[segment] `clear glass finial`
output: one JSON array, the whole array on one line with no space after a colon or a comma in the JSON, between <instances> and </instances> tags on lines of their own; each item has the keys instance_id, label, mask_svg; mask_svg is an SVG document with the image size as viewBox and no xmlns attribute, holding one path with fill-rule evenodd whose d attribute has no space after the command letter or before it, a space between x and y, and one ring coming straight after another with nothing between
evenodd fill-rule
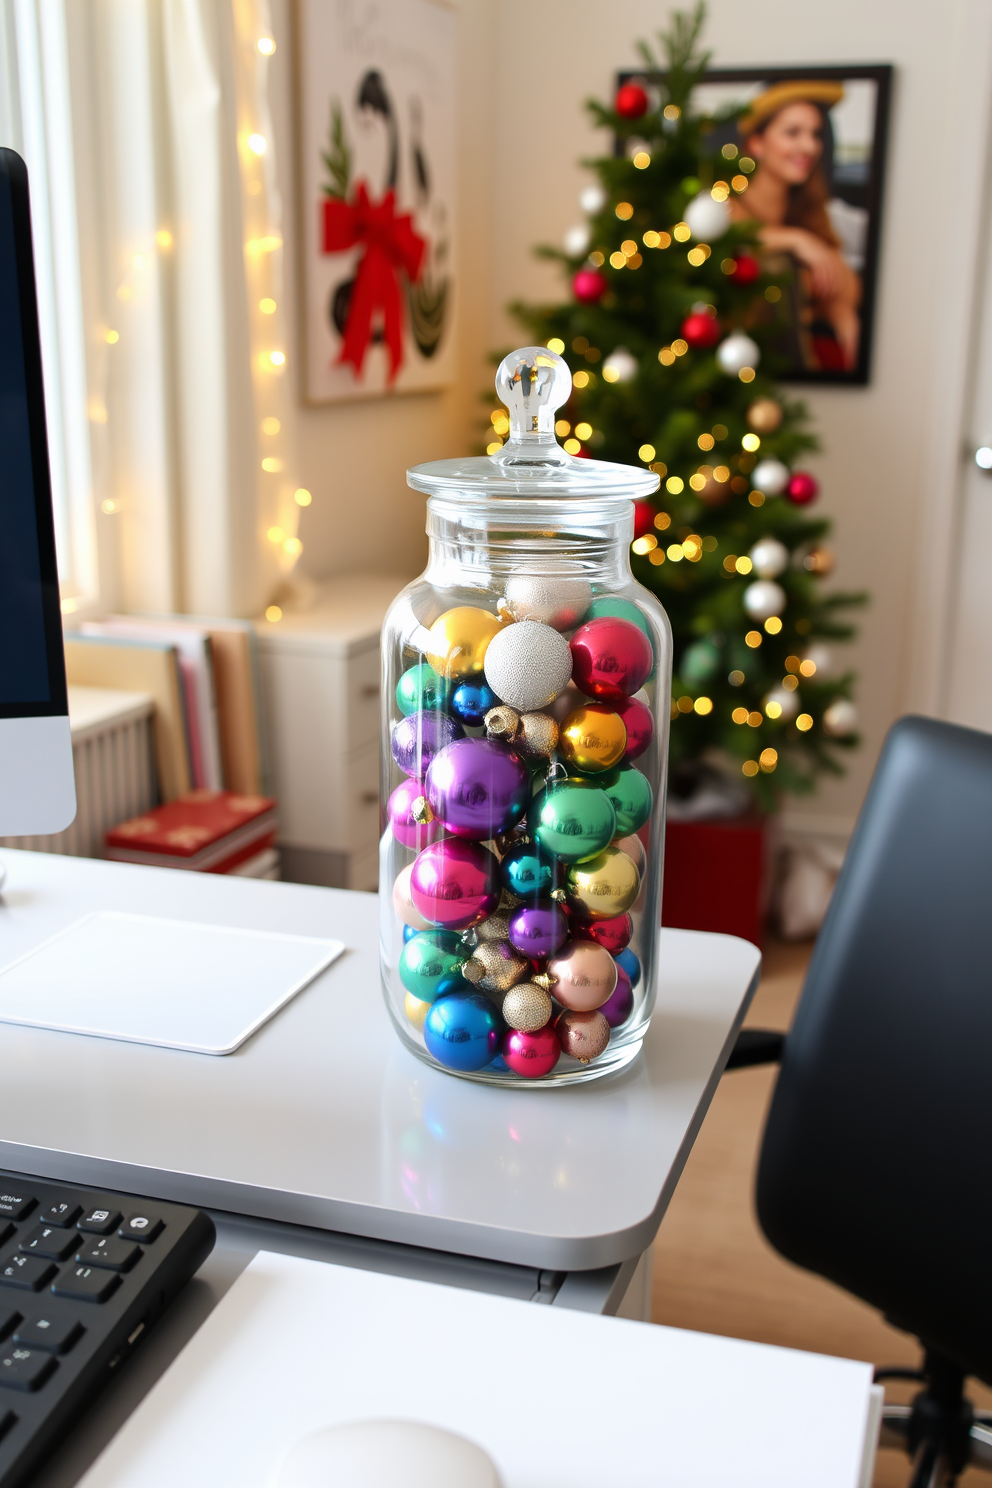
<instances>
[{"instance_id":1,"label":"clear glass finial","mask_svg":"<svg viewBox=\"0 0 992 1488\"><path fill-rule=\"evenodd\" d=\"M572 387L571 373L563 357L543 347L520 348L511 353L500 363L495 380L497 395L509 411L510 431L506 444L491 458L500 466L565 465L569 459L556 441L554 429L556 411L568 401Z\"/></svg>"}]
</instances>

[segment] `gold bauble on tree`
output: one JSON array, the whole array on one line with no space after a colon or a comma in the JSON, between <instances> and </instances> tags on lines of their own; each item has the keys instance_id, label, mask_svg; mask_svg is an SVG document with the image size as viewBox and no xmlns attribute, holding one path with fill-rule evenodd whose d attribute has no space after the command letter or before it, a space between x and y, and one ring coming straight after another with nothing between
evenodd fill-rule
<instances>
[{"instance_id":1,"label":"gold bauble on tree","mask_svg":"<svg viewBox=\"0 0 992 1488\"><path fill-rule=\"evenodd\" d=\"M805 570L820 577L827 577L833 572L835 565L835 556L831 550L823 547L817 547L807 554L803 561L803 566Z\"/></svg>"},{"instance_id":2,"label":"gold bauble on tree","mask_svg":"<svg viewBox=\"0 0 992 1488\"><path fill-rule=\"evenodd\" d=\"M486 652L492 639L503 627L499 617L488 611L474 606L460 606L443 613L430 627L427 654L427 661L437 673L451 680L458 680L480 675L483 670Z\"/></svg>"},{"instance_id":3,"label":"gold bauble on tree","mask_svg":"<svg viewBox=\"0 0 992 1488\"><path fill-rule=\"evenodd\" d=\"M764 397L755 400L747 410L746 416L749 427L760 435L770 435L778 429L784 416L782 406L772 398Z\"/></svg>"}]
</instances>

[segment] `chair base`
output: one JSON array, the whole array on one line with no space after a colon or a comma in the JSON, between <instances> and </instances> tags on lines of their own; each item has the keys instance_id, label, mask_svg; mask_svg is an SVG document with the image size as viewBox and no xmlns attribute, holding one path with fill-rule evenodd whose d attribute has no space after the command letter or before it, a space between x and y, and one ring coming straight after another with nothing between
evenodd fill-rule
<instances>
[{"instance_id":1,"label":"chair base","mask_svg":"<svg viewBox=\"0 0 992 1488\"><path fill-rule=\"evenodd\" d=\"M925 1386L910 1405L883 1405L880 1446L904 1447L912 1459L913 1471L908 1488L951 1488L968 1465L992 1472L992 1413L976 1412L964 1392L964 1374L958 1367L933 1350L927 1350L922 1370L878 1369L875 1373L876 1382L896 1378L921 1378Z\"/></svg>"}]
</instances>

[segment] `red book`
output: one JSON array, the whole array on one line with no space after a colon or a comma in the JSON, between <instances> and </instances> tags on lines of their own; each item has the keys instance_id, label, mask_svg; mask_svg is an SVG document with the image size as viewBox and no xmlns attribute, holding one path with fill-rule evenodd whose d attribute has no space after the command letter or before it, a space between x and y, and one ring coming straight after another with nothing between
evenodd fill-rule
<instances>
[{"instance_id":1,"label":"red book","mask_svg":"<svg viewBox=\"0 0 992 1488\"><path fill-rule=\"evenodd\" d=\"M263 796L199 789L135 818L125 821L106 834L107 857L111 860L224 874L274 844L276 831L275 800Z\"/></svg>"}]
</instances>

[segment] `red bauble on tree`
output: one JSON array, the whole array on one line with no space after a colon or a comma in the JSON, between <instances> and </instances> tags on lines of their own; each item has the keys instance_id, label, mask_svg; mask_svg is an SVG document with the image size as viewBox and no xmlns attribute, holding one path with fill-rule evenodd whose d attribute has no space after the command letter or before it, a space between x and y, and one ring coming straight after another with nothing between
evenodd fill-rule
<instances>
[{"instance_id":1,"label":"red bauble on tree","mask_svg":"<svg viewBox=\"0 0 992 1488\"><path fill-rule=\"evenodd\" d=\"M635 540L653 531L656 509L653 504L647 501L639 501L634 503L634 534Z\"/></svg>"},{"instance_id":2,"label":"red bauble on tree","mask_svg":"<svg viewBox=\"0 0 992 1488\"><path fill-rule=\"evenodd\" d=\"M808 504L815 500L819 492L819 483L809 472L795 471L791 477L785 491L787 498L795 504L800 505Z\"/></svg>"},{"instance_id":3,"label":"red bauble on tree","mask_svg":"<svg viewBox=\"0 0 992 1488\"><path fill-rule=\"evenodd\" d=\"M581 269L574 276L572 282L572 288L574 296L582 304L595 304L601 299L607 288L607 282L604 276L595 269Z\"/></svg>"},{"instance_id":4,"label":"red bauble on tree","mask_svg":"<svg viewBox=\"0 0 992 1488\"><path fill-rule=\"evenodd\" d=\"M721 328L716 317L704 311L694 311L683 320L681 328L682 336L689 346L698 349L709 349L721 338Z\"/></svg>"},{"instance_id":5,"label":"red bauble on tree","mask_svg":"<svg viewBox=\"0 0 992 1488\"><path fill-rule=\"evenodd\" d=\"M635 83L627 83L620 87L616 94L614 104L616 112L620 117L626 120L635 120L641 118L646 113L649 106L649 98L644 88Z\"/></svg>"},{"instance_id":6,"label":"red bauble on tree","mask_svg":"<svg viewBox=\"0 0 992 1488\"><path fill-rule=\"evenodd\" d=\"M761 269L757 259L750 254L742 253L735 256L733 269L729 276L732 282L739 285L745 286L755 283Z\"/></svg>"}]
</instances>

